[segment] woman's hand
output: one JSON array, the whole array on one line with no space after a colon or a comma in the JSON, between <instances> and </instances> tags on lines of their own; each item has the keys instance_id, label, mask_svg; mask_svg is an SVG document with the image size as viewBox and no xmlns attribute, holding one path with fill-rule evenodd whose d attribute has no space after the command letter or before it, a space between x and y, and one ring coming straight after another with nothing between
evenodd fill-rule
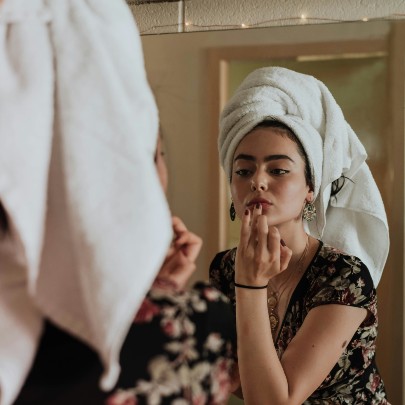
<instances>
[{"instance_id":1,"label":"woman's hand","mask_svg":"<svg viewBox=\"0 0 405 405\"><path fill-rule=\"evenodd\" d=\"M157 287L169 287L173 289L180 290L184 288L189 278L196 268L195 261L202 247L202 239L188 230L180 218L174 216L172 219L172 224L174 235L173 241L169 249L165 260L159 272L154 285Z\"/></svg>"},{"instance_id":2,"label":"woman's hand","mask_svg":"<svg viewBox=\"0 0 405 405\"><path fill-rule=\"evenodd\" d=\"M266 285L270 279L286 269L291 258L292 252L288 247L282 245L278 228L268 225L266 216L262 214L262 210L261 206L253 208L253 212L246 210L242 220L240 240L236 255L235 278L236 283L258 286Z\"/></svg>"}]
</instances>

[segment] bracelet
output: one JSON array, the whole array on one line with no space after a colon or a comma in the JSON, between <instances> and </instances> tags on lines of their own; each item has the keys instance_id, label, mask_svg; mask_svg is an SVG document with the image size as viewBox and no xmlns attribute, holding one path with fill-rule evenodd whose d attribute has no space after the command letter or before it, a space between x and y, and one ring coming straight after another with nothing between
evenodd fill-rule
<instances>
[{"instance_id":1,"label":"bracelet","mask_svg":"<svg viewBox=\"0 0 405 405\"><path fill-rule=\"evenodd\" d=\"M253 286L241 284L239 284L235 282L234 281L234 286L239 288L252 289L264 289L268 287L268 284L263 286Z\"/></svg>"}]
</instances>

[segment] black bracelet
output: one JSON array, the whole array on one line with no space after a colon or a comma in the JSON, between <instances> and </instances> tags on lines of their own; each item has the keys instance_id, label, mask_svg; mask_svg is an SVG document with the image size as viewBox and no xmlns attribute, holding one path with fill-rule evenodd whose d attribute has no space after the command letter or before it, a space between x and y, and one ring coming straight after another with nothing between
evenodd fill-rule
<instances>
[{"instance_id":1,"label":"black bracelet","mask_svg":"<svg viewBox=\"0 0 405 405\"><path fill-rule=\"evenodd\" d=\"M239 284L235 282L234 281L234 286L239 288L252 289L264 289L268 287L268 285L260 286L253 286L241 284Z\"/></svg>"}]
</instances>

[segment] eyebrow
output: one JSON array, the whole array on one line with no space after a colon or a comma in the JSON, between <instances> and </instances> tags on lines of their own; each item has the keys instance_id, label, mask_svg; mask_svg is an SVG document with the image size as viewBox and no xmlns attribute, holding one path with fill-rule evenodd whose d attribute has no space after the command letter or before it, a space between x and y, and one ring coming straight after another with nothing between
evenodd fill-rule
<instances>
[{"instance_id":1,"label":"eyebrow","mask_svg":"<svg viewBox=\"0 0 405 405\"><path fill-rule=\"evenodd\" d=\"M277 154L275 155L271 155L265 156L264 161L267 162L277 160L289 160L294 163L295 163L295 161L287 155ZM235 157L234 162L238 160L243 160L254 161L254 163L257 159L254 156L246 154L240 154Z\"/></svg>"}]
</instances>

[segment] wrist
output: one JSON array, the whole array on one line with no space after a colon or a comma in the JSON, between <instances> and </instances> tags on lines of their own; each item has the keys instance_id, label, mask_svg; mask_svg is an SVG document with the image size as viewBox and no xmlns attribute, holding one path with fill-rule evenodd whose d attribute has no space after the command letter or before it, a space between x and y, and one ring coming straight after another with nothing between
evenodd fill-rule
<instances>
[{"instance_id":1,"label":"wrist","mask_svg":"<svg viewBox=\"0 0 405 405\"><path fill-rule=\"evenodd\" d=\"M235 274L234 279L234 283L252 286L263 286L268 284L269 280L268 278L258 276L256 277L250 274L250 275L246 274L242 274L238 273L240 274Z\"/></svg>"}]
</instances>

